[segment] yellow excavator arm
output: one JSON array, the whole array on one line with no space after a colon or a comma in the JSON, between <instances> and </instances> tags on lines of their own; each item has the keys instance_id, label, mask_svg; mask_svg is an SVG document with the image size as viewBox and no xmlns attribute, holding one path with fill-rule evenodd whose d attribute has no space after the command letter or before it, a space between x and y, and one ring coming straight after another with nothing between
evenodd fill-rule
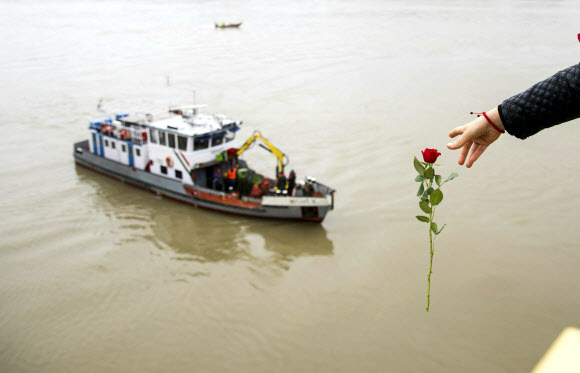
<instances>
[{"instance_id":1,"label":"yellow excavator arm","mask_svg":"<svg viewBox=\"0 0 580 373\"><path fill-rule=\"evenodd\" d=\"M264 137L263 137L259 131L255 131L249 139L238 149L237 154L239 156L245 151L259 138L265 145L261 144L257 144L273 154L277 157L279 165L278 168L278 172L284 172L284 166L288 164L288 157L271 143Z\"/></svg>"}]
</instances>

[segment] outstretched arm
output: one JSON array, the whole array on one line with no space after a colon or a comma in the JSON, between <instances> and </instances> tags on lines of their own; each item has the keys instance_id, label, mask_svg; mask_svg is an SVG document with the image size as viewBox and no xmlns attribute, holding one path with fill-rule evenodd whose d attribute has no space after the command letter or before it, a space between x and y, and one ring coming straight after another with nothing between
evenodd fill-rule
<instances>
[{"instance_id":1,"label":"outstretched arm","mask_svg":"<svg viewBox=\"0 0 580 373\"><path fill-rule=\"evenodd\" d=\"M542 130L580 117L580 63L569 67L534 85L527 90L504 101L498 108L501 119L508 133L521 139L531 136Z\"/></svg>"},{"instance_id":2,"label":"outstretched arm","mask_svg":"<svg viewBox=\"0 0 580 373\"><path fill-rule=\"evenodd\" d=\"M569 67L538 83L527 90L506 100L499 106L487 112L489 118L499 130L506 131L513 136L524 139L542 130L580 117L580 63ZM447 145L451 150L461 149L458 164L463 165L467 159L466 167L471 167L474 163L489 146L500 137L501 133L490 125L485 117L481 116L471 122L452 130L448 135L452 138L462 135L458 139Z\"/></svg>"}]
</instances>

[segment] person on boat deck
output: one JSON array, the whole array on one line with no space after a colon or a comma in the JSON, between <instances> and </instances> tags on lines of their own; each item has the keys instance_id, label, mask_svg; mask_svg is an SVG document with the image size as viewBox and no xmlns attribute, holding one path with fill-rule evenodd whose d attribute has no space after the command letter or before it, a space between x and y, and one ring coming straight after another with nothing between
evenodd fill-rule
<instances>
[{"instance_id":1,"label":"person on boat deck","mask_svg":"<svg viewBox=\"0 0 580 373\"><path fill-rule=\"evenodd\" d=\"M216 190L223 190L223 180L220 169L218 168L217 167L214 171L213 176L213 189Z\"/></svg>"},{"instance_id":2,"label":"person on boat deck","mask_svg":"<svg viewBox=\"0 0 580 373\"><path fill-rule=\"evenodd\" d=\"M286 188L287 180L283 170L282 170L278 176L277 185L277 189L280 190L285 190Z\"/></svg>"},{"instance_id":3,"label":"person on boat deck","mask_svg":"<svg viewBox=\"0 0 580 373\"><path fill-rule=\"evenodd\" d=\"M291 171L288 178L288 195L291 196L295 187L296 175L293 169Z\"/></svg>"},{"instance_id":4,"label":"person on boat deck","mask_svg":"<svg viewBox=\"0 0 580 373\"><path fill-rule=\"evenodd\" d=\"M249 180L249 170L246 168L238 168L237 175L237 188L239 193L240 199L242 196L246 196L250 193L251 189L251 186Z\"/></svg>"},{"instance_id":5,"label":"person on boat deck","mask_svg":"<svg viewBox=\"0 0 580 373\"><path fill-rule=\"evenodd\" d=\"M231 187L234 191L236 188L236 181L237 173L237 169L235 166L229 169L228 170L228 187Z\"/></svg>"}]
</instances>

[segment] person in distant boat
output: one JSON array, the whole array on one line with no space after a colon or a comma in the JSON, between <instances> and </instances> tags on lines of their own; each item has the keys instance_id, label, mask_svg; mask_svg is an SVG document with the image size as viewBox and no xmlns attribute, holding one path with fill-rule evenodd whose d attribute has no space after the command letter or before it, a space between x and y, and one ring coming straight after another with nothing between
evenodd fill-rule
<instances>
[{"instance_id":1,"label":"person in distant boat","mask_svg":"<svg viewBox=\"0 0 580 373\"><path fill-rule=\"evenodd\" d=\"M481 114L478 118L462 126L456 127L449 133L449 137L454 138L461 135L458 139L446 146L452 150L461 149L457 164L470 168L490 145L498 139L506 131L511 135L521 139L526 139L542 130L580 117L580 63L569 67L534 85L527 90L503 101L500 105L487 112L473 114Z\"/></svg>"},{"instance_id":2,"label":"person in distant boat","mask_svg":"<svg viewBox=\"0 0 580 373\"><path fill-rule=\"evenodd\" d=\"M291 196L295 187L296 175L293 169L291 171L288 178L288 195Z\"/></svg>"}]
</instances>

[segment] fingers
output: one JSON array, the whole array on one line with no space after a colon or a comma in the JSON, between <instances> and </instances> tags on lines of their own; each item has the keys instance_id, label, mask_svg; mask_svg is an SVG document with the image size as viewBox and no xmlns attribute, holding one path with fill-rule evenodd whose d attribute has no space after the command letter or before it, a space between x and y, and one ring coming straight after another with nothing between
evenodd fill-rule
<instances>
[{"instance_id":1,"label":"fingers","mask_svg":"<svg viewBox=\"0 0 580 373\"><path fill-rule=\"evenodd\" d=\"M469 168L473 165L476 160L481 156L488 146L486 145L476 144L473 148L469 158L467 161L466 167Z\"/></svg>"},{"instance_id":2,"label":"fingers","mask_svg":"<svg viewBox=\"0 0 580 373\"><path fill-rule=\"evenodd\" d=\"M460 155L458 159L458 163L459 165L463 165L466 159L470 149L472 147L473 143L473 142L469 141L471 142L466 143L461 150Z\"/></svg>"},{"instance_id":3,"label":"fingers","mask_svg":"<svg viewBox=\"0 0 580 373\"><path fill-rule=\"evenodd\" d=\"M467 132L461 132L462 136L458 139L451 143L447 144L448 149L455 150L460 148L469 142L472 142L473 138L470 132L466 131ZM450 137L454 132L455 131L459 129L456 129L451 132L450 133ZM456 133L455 136L457 135Z\"/></svg>"},{"instance_id":4,"label":"fingers","mask_svg":"<svg viewBox=\"0 0 580 373\"><path fill-rule=\"evenodd\" d=\"M457 127L454 129L449 133L449 137L452 138L456 137L456 136L464 133L465 131L465 127L467 126L463 125L465 126L461 126Z\"/></svg>"}]
</instances>

